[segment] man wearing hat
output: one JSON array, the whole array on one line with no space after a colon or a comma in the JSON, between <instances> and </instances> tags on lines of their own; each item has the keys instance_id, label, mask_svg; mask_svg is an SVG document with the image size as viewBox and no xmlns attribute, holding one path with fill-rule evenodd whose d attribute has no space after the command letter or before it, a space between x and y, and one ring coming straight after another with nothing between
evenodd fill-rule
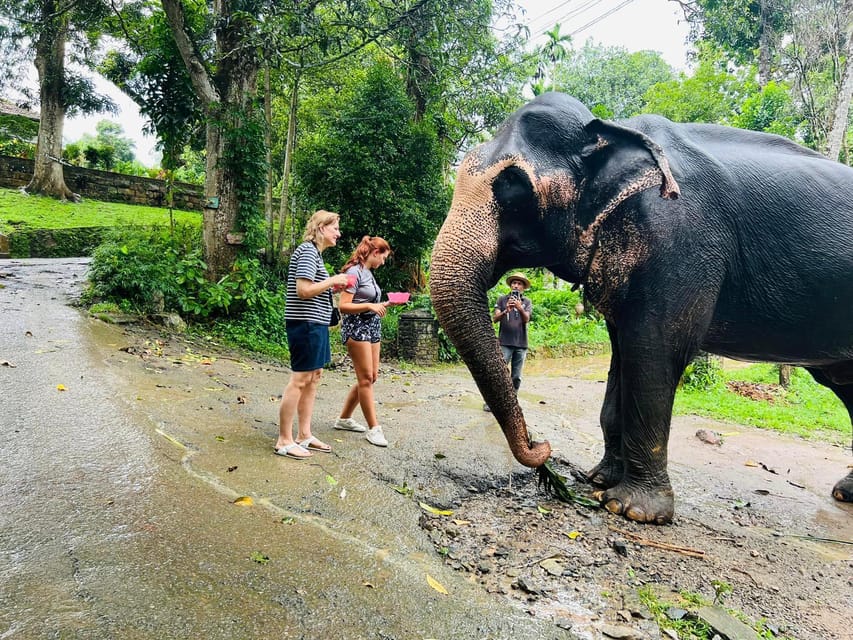
<instances>
[{"instance_id":1,"label":"man wearing hat","mask_svg":"<svg viewBox=\"0 0 853 640\"><path fill-rule=\"evenodd\" d=\"M532 312L532 304L529 298L524 296L523 292L530 288L530 282L523 273L514 272L505 281L512 291L508 294L500 296L496 302L492 320L499 323L498 339L506 363L510 366L511 376L514 388L517 393L521 383L521 376L528 349L527 324L530 320ZM483 411L490 411L488 405L484 404Z\"/></svg>"}]
</instances>

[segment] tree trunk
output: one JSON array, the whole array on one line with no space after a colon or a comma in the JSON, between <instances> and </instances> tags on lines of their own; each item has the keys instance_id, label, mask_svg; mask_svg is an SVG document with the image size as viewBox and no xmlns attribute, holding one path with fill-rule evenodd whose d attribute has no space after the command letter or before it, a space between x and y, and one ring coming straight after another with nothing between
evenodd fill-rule
<instances>
[{"instance_id":1,"label":"tree trunk","mask_svg":"<svg viewBox=\"0 0 853 640\"><path fill-rule=\"evenodd\" d=\"M827 139L828 149L827 154L830 159L837 161L845 139L848 126L850 103L853 98L853 9L848 13L847 22L847 42L845 56L845 68L841 85L838 94L832 125Z\"/></svg>"},{"instance_id":2,"label":"tree trunk","mask_svg":"<svg viewBox=\"0 0 853 640\"><path fill-rule=\"evenodd\" d=\"M772 39L768 24L768 12L773 9L769 6L769 0L761 0L760 7L759 45L758 66L758 82L761 87L765 87L770 79L772 54L771 49L772 43Z\"/></svg>"},{"instance_id":3,"label":"tree trunk","mask_svg":"<svg viewBox=\"0 0 853 640\"><path fill-rule=\"evenodd\" d=\"M272 186L273 182L272 167L272 144L271 87L271 70L267 63L265 71L264 98L266 161L267 165L267 181L264 197L265 218L267 226L265 256L267 264L274 261L274 220L272 198Z\"/></svg>"},{"instance_id":4,"label":"tree trunk","mask_svg":"<svg viewBox=\"0 0 853 640\"><path fill-rule=\"evenodd\" d=\"M786 364L782 364L778 366L779 376L779 384L782 388L787 389L790 387L790 383L793 367L792 365Z\"/></svg>"},{"instance_id":5,"label":"tree trunk","mask_svg":"<svg viewBox=\"0 0 853 640\"><path fill-rule=\"evenodd\" d=\"M235 144L235 139L223 134L223 128L237 125L232 119L252 112L260 64L256 50L247 44L251 36L252 23L234 11L232 3L222 0L214 2L216 33L217 66L214 77L210 76L204 63L199 57L185 25L183 5L180 0L161 0L177 46L191 79L192 84L207 113L206 170L204 193L206 200L203 222L204 251L208 280L217 281L229 272L238 254L239 246L233 238L241 202L235 172L223 158L236 158L240 151L226 146Z\"/></svg>"},{"instance_id":6,"label":"tree trunk","mask_svg":"<svg viewBox=\"0 0 853 640\"><path fill-rule=\"evenodd\" d=\"M40 119L33 177L25 189L28 193L37 193L65 200L80 201L80 196L72 192L65 183L61 161L65 107L63 99L64 65L65 46L68 26L66 14L60 10L52 0L46 0L42 6L42 16L44 27L39 34L36 44L35 65L38 71L40 90Z\"/></svg>"},{"instance_id":7,"label":"tree trunk","mask_svg":"<svg viewBox=\"0 0 853 640\"><path fill-rule=\"evenodd\" d=\"M282 177L281 196L279 211L279 219L278 240L274 250L275 255L278 259L284 249L284 239L287 228L292 226L289 192L290 180L292 169L292 156L295 145L297 112L298 108L298 95L301 73L298 67L294 72L288 120L288 127L284 158L284 164Z\"/></svg>"}]
</instances>

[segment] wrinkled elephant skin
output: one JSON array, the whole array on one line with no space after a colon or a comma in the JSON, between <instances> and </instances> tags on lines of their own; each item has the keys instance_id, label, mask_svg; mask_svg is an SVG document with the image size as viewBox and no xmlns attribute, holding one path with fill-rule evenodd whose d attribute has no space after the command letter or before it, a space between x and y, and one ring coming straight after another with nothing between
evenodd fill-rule
<instances>
[{"instance_id":1,"label":"wrinkled elephant skin","mask_svg":"<svg viewBox=\"0 0 853 640\"><path fill-rule=\"evenodd\" d=\"M539 467L551 453L547 443L532 443L491 327L486 292L511 268L544 266L562 279L584 285L587 298L606 319L613 351L601 419L605 448L602 460L588 475L601 488L600 499L609 510L640 522L667 523L674 517L674 497L667 471L667 449L674 393L685 368L701 350L743 360L796 364L806 368L819 383L833 390L853 415L853 169L773 135L713 125L679 124L648 114L616 123L595 118L584 105L567 95L548 93L533 100L508 118L492 140L470 151L461 165L450 211L435 244L431 266L431 293L438 319L466 363L505 434L514 456L523 464ZM833 496L850 502L853 473L835 485Z\"/></svg>"}]
</instances>

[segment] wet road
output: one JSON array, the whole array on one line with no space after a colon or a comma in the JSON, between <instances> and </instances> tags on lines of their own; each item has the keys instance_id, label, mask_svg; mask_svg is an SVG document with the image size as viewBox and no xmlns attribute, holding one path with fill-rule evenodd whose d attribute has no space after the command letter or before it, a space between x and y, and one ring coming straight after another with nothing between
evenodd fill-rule
<instances>
[{"instance_id":1,"label":"wet road","mask_svg":"<svg viewBox=\"0 0 853 640\"><path fill-rule=\"evenodd\" d=\"M569 633L492 598L445 567L417 523L420 508L410 497L389 490L389 479L418 486L439 502L461 490L444 474L400 477L399 459L407 454L344 441L337 432L322 431L342 452L300 464L269 455L274 435L275 396L286 379L286 370L224 359L214 363L191 350L166 356L155 341L147 353L131 353L121 331L67 305L85 277L86 262L63 260L0 260L0 589L0 638L569 638ZM480 469L513 468L499 432L485 437L495 447L470 461ZM413 441L409 454L433 458L433 449ZM445 596L429 585L427 575L447 587ZM235 498L253 496L254 506L236 506Z\"/></svg>"}]
</instances>

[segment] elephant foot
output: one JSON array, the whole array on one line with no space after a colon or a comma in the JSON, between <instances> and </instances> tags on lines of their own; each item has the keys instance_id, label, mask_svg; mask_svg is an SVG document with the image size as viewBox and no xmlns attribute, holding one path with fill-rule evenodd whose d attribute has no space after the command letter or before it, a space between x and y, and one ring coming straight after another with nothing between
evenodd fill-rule
<instances>
[{"instance_id":1,"label":"elephant foot","mask_svg":"<svg viewBox=\"0 0 853 640\"><path fill-rule=\"evenodd\" d=\"M651 489L634 487L621 483L609 489L598 491L593 494L603 505L610 512L640 523L665 524L671 523L674 515L674 494L669 484Z\"/></svg>"},{"instance_id":2,"label":"elephant foot","mask_svg":"<svg viewBox=\"0 0 853 640\"><path fill-rule=\"evenodd\" d=\"M853 470L847 476L839 481L833 488L832 494L835 499L842 502L853 502Z\"/></svg>"},{"instance_id":3,"label":"elephant foot","mask_svg":"<svg viewBox=\"0 0 853 640\"><path fill-rule=\"evenodd\" d=\"M588 481L597 486L607 488L614 487L622 480L624 469L622 461L611 456L605 455L599 463L586 474Z\"/></svg>"}]
</instances>

